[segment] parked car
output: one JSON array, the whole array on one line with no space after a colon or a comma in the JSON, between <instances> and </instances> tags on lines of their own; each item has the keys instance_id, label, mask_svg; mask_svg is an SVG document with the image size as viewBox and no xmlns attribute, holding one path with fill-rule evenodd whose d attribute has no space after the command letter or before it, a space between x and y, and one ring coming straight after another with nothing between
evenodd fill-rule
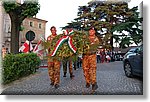
<instances>
[{"instance_id":1,"label":"parked car","mask_svg":"<svg viewBox=\"0 0 150 102\"><path fill-rule=\"evenodd\" d=\"M136 75L137 76L143 77L143 47L141 44L141 46L134 48L131 49L124 55L123 60L124 71L126 76L128 77L132 77Z\"/></svg>"}]
</instances>

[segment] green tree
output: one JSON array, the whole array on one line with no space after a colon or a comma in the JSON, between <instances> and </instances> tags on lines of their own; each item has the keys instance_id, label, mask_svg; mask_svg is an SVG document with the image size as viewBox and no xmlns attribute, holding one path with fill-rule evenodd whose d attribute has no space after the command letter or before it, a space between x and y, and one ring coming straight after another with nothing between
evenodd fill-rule
<instances>
[{"instance_id":1,"label":"green tree","mask_svg":"<svg viewBox=\"0 0 150 102\"><path fill-rule=\"evenodd\" d=\"M68 25L64 27L60 27L63 29L72 28L80 31L81 29L81 22L73 21L71 23L67 23Z\"/></svg>"},{"instance_id":2,"label":"green tree","mask_svg":"<svg viewBox=\"0 0 150 102\"><path fill-rule=\"evenodd\" d=\"M84 30L85 30L89 29L92 25L93 26L96 28L97 36L102 39L101 44L105 48L113 48L113 34L112 30L113 26L121 23L122 22L126 22L126 21L132 14L132 13L128 7L128 3L123 1L118 2L114 2L102 1L92 0L94 1L89 2L87 6L79 6L78 16L75 20L77 21L75 22L81 22L80 25L81 23L80 27Z\"/></svg>"},{"instance_id":3,"label":"green tree","mask_svg":"<svg viewBox=\"0 0 150 102\"><path fill-rule=\"evenodd\" d=\"M40 9L40 6L37 0L26 0L21 4L16 2L15 0L11 1L6 0L4 1L3 2L3 6L5 10L9 15L11 20L11 53L17 54L19 51L19 33L21 26L23 20L28 17L32 17L37 14Z\"/></svg>"},{"instance_id":4,"label":"green tree","mask_svg":"<svg viewBox=\"0 0 150 102\"><path fill-rule=\"evenodd\" d=\"M132 38L125 36L127 37L122 38L121 42L119 44L120 48L125 48L129 47L130 44L132 44L131 39Z\"/></svg>"},{"instance_id":5,"label":"green tree","mask_svg":"<svg viewBox=\"0 0 150 102\"><path fill-rule=\"evenodd\" d=\"M129 17L126 21L127 22L122 22L118 24L113 26L112 31L112 32L116 31L120 33L122 33L124 31L128 32L128 36L129 36L131 41L135 41L133 42L137 45L140 44L143 40L143 34L142 25L143 19L144 18L140 17L138 10L138 6L135 7L133 7L133 8L129 10L132 12L132 16Z\"/></svg>"}]
</instances>

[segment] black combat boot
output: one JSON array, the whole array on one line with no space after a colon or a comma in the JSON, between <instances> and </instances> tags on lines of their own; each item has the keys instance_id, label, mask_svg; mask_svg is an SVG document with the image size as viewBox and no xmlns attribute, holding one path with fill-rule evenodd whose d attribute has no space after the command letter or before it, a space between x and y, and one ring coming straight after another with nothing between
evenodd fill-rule
<instances>
[{"instance_id":1,"label":"black combat boot","mask_svg":"<svg viewBox=\"0 0 150 102\"><path fill-rule=\"evenodd\" d=\"M64 76L62 77L66 77L66 73L68 72L64 72Z\"/></svg>"},{"instance_id":2,"label":"black combat boot","mask_svg":"<svg viewBox=\"0 0 150 102\"><path fill-rule=\"evenodd\" d=\"M56 89L60 86L57 84L54 85L55 89Z\"/></svg>"},{"instance_id":3,"label":"black combat boot","mask_svg":"<svg viewBox=\"0 0 150 102\"><path fill-rule=\"evenodd\" d=\"M50 85L53 86L54 84L54 82L51 82Z\"/></svg>"},{"instance_id":4,"label":"black combat boot","mask_svg":"<svg viewBox=\"0 0 150 102\"><path fill-rule=\"evenodd\" d=\"M89 88L90 87L90 83L86 83L86 88Z\"/></svg>"},{"instance_id":5,"label":"black combat boot","mask_svg":"<svg viewBox=\"0 0 150 102\"><path fill-rule=\"evenodd\" d=\"M76 77L72 74L74 73L70 73L70 78L73 79L71 78Z\"/></svg>"},{"instance_id":6,"label":"black combat boot","mask_svg":"<svg viewBox=\"0 0 150 102\"><path fill-rule=\"evenodd\" d=\"M92 90L95 91L98 87L97 83L93 84L92 85Z\"/></svg>"},{"instance_id":7,"label":"black combat boot","mask_svg":"<svg viewBox=\"0 0 150 102\"><path fill-rule=\"evenodd\" d=\"M74 63L74 70L78 69L77 68L77 65L75 61Z\"/></svg>"}]
</instances>

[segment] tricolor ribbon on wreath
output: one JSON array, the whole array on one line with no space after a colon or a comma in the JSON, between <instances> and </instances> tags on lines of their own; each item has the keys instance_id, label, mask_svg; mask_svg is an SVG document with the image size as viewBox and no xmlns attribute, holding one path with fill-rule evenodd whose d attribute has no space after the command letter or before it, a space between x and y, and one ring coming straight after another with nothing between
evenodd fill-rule
<instances>
[{"instance_id":1,"label":"tricolor ribbon on wreath","mask_svg":"<svg viewBox=\"0 0 150 102\"><path fill-rule=\"evenodd\" d=\"M52 56L56 56L55 55L61 46L66 42L67 42L68 46L73 53L76 53L76 49L77 50L75 46L73 44L71 35L75 32L71 29L69 31L68 29L63 31L64 35L64 36L60 38L57 42L55 47L51 55L50 53L50 56L54 57Z\"/></svg>"}]
</instances>

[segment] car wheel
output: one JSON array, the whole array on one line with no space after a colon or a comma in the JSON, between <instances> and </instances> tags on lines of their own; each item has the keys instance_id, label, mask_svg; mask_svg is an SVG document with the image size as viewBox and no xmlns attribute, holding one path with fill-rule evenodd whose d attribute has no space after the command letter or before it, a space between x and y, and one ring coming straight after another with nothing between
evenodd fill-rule
<instances>
[{"instance_id":1,"label":"car wheel","mask_svg":"<svg viewBox=\"0 0 150 102\"><path fill-rule=\"evenodd\" d=\"M133 77L132 73L132 69L130 63L128 62L126 62L124 66L125 75L128 77Z\"/></svg>"}]
</instances>

